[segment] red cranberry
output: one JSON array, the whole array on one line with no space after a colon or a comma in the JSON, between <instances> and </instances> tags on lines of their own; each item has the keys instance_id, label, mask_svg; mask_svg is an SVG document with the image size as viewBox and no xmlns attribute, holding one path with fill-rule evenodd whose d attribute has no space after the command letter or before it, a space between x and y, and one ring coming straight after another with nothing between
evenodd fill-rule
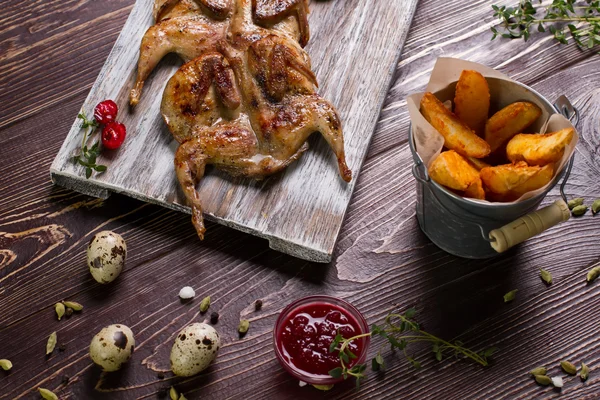
<instances>
[{"instance_id":1,"label":"red cranberry","mask_svg":"<svg viewBox=\"0 0 600 400\"><path fill-rule=\"evenodd\" d=\"M118 113L118 106L114 101L110 100L106 100L96 105L94 112L94 117L98 123L103 124L107 124L115 121Z\"/></svg>"},{"instance_id":2,"label":"red cranberry","mask_svg":"<svg viewBox=\"0 0 600 400\"><path fill-rule=\"evenodd\" d=\"M330 311L326 316L326 320L329 321L336 323L343 324L347 324L348 322L348 318L338 311Z\"/></svg>"},{"instance_id":3,"label":"red cranberry","mask_svg":"<svg viewBox=\"0 0 600 400\"><path fill-rule=\"evenodd\" d=\"M123 124L115 122L110 122L104 126L102 133L102 143L105 148L112 150L117 149L121 146L125 139L126 135L126 128Z\"/></svg>"},{"instance_id":4,"label":"red cranberry","mask_svg":"<svg viewBox=\"0 0 600 400\"><path fill-rule=\"evenodd\" d=\"M347 338L353 337L355 334L355 330L350 326L347 325L345 326L340 327L338 331L342 337Z\"/></svg>"}]
</instances>

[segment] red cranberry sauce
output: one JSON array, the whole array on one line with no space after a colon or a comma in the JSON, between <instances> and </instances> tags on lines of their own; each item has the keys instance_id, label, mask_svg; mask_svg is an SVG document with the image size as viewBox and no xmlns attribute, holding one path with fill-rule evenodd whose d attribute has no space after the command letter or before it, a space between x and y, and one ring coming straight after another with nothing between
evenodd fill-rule
<instances>
[{"instance_id":1,"label":"red cranberry sauce","mask_svg":"<svg viewBox=\"0 0 600 400\"><path fill-rule=\"evenodd\" d=\"M330 345L338 332L346 339L363 333L357 320L342 308L332 304L319 302L300 306L291 312L280 331L277 342L283 357L291 367L302 372L316 377L329 376L328 371L340 366L339 351L329 352ZM363 345L363 338L352 341L348 346L349 350L357 356L361 353ZM349 366L354 365L358 359L350 360Z\"/></svg>"}]
</instances>

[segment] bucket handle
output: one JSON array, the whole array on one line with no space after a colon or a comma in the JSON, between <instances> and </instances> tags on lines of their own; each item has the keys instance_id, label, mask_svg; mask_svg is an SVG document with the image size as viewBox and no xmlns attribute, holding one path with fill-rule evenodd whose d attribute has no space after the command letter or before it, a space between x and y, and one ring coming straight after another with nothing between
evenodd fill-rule
<instances>
[{"instance_id":1,"label":"bucket handle","mask_svg":"<svg viewBox=\"0 0 600 400\"><path fill-rule=\"evenodd\" d=\"M567 198L564 190L572 169L574 161L574 153L568 163L560 188L561 199L546 207L528 214L498 229L494 229L487 233L483 227L473 219L463 216L459 216L442 203L435 192L431 189L431 193L442 207L456 218L462 220L466 220L478 226L481 232L482 238L489 243L494 250L501 253L522 242L541 233L554 226L569 219L571 214L567 204ZM562 115L571 120L575 127L579 121L579 110L572 105L566 96L562 95L555 101L554 106ZM427 184L432 181L424 167L422 177L419 167L424 166L421 160L418 156L412 168L413 175L417 181L423 184Z\"/></svg>"}]
</instances>

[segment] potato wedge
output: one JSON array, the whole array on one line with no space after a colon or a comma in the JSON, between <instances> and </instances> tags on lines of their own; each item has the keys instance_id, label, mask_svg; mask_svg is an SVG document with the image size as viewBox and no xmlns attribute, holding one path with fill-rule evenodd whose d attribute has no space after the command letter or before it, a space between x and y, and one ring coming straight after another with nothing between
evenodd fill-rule
<instances>
[{"instance_id":1,"label":"potato wedge","mask_svg":"<svg viewBox=\"0 0 600 400\"><path fill-rule=\"evenodd\" d=\"M480 173L481 178L486 188L493 193L503 195L508 194L513 190L526 182L538 173L543 168L538 166L529 166L524 162L520 162L516 164L509 164L483 168Z\"/></svg>"},{"instance_id":2,"label":"potato wedge","mask_svg":"<svg viewBox=\"0 0 600 400\"><path fill-rule=\"evenodd\" d=\"M475 168L479 171L484 168L488 167L492 166L491 165L479 159L471 157L469 157L468 160Z\"/></svg>"},{"instance_id":3,"label":"potato wedge","mask_svg":"<svg viewBox=\"0 0 600 400\"><path fill-rule=\"evenodd\" d=\"M469 157L482 158L486 156L490 153L490 146L466 125L462 122L450 111L431 93L425 93L421 101L421 112L426 119L445 139L445 146L449 149L454 150L460 154Z\"/></svg>"},{"instance_id":4,"label":"potato wedge","mask_svg":"<svg viewBox=\"0 0 600 400\"><path fill-rule=\"evenodd\" d=\"M554 164L548 164L541 168L539 172L529 179L528 180L512 189L510 193L512 198L517 199L527 192L539 189L549 183L552 179L554 175Z\"/></svg>"},{"instance_id":5,"label":"potato wedge","mask_svg":"<svg viewBox=\"0 0 600 400\"><path fill-rule=\"evenodd\" d=\"M487 122L485 128L485 140L489 143L492 153L496 151L517 134L520 133L536 121L541 116L542 111L537 105L527 102L517 102L507 106L493 115Z\"/></svg>"},{"instance_id":6,"label":"potato wedge","mask_svg":"<svg viewBox=\"0 0 600 400\"><path fill-rule=\"evenodd\" d=\"M435 158L431 163L428 171L431 178L439 184L454 190L461 191L467 190L470 186L478 180L480 180L478 171L459 154L452 150L442 152L437 158Z\"/></svg>"},{"instance_id":7,"label":"potato wedge","mask_svg":"<svg viewBox=\"0 0 600 400\"><path fill-rule=\"evenodd\" d=\"M563 157L566 147L572 140L575 133L573 128L567 128L556 132L544 134L518 134L510 140L507 146L507 157L511 162L524 161L531 165L537 165L542 166L557 162Z\"/></svg>"},{"instance_id":8,"label":"potato wedge","mask_svg":"<svg viewBox=\"0 0 600 400\"><path fill-rule=\"evenodd\" d=\"M466 189L464 193L464 197L479 199L484 200L485 198L485 193L482 182L481 178L478 176L476 180Z\"/></svg>"},{"instance_id":9,"label":"potato wedge","mask_svg":"<svg viewBox=\"0 0 600 400\"><path fill-rule=\"evenodd\" d=\"M485 125L489 116L490 100L490 95L488 83L484 76L480 72L469 70L463 70L457 84L455 93L454 102L455 105L454 112L458 118L473 130L478 136L483 137L485 130Z\"/></svg>"}]
</instances>

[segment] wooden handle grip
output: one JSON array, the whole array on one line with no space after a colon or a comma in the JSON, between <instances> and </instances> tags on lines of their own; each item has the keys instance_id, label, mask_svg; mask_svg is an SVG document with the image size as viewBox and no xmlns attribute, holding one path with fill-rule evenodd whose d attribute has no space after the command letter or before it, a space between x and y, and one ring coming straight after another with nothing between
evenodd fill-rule
<instances>
[{"instance_id":1,"label":"wooden handle grip","mask_svg":"<svg viewBox=\"0 0 600 400\"><path fill-rule=\"evenodd\" d=\"M570 218L571 214L567 204L562 200L557 200L553 204L524 216L498 229L492 230L489 234L490 239L495 240L490 244L499 254L522 242L541 233L546 230L562 222L566 221Z\"/></svg>"}]
</instances>

